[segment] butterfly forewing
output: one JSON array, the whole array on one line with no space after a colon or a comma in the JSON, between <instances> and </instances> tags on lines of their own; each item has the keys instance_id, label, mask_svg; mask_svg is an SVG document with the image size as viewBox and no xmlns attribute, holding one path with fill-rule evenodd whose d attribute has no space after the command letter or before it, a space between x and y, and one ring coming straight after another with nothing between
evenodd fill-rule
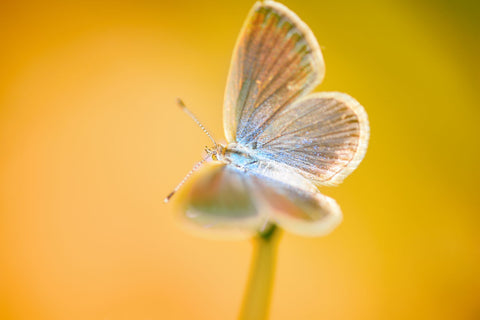
<instances>
[{"instance_id":1,"label":"butterfly forewing","mask_svg":"<svg viewBox=\"0 0 480 320\"><path fill-rule=\"evenodd\" d=\"M332 185L340 182L356 168L365 155L369 136L369 129L367 116L362 106L355 100L346 94L335 92L323 92L310 95L286 107L280 112L273 116L271 125L256 138L257 153L262 157L286 164L298 170L305 176L319 185Z\"/></svg>"},{"instance_id":2,"label":"butterfly forewing","mask_svg":"<svg viewBox=\"0 0 480 320\"><path fill-rule=\"evenodd\" d=\"M320 83L324 75L324 62L318 43L309 28L291 11L283 5L270 1L256 3L247 18L236 45L233 56L225 95L224 116L224 123L225 131L228 142L237 142L247 144L254 140L256 136L269 126L274 115L303 95L309 92Z\"/></svg>"},{"instance_id":3,"label":"butterfly forewing","mask_svg":"<svg viewBox=\"0 0 480 320\"><path fill-rule=\"evenodd\" d=\"M182 206L179 211L184 217L198 226L215 229L233 229L249 231L257 229L263 224L265 220L258 211L255 202L255 196L252 192L251 181L241 170L232 166L214 162L206 164L203 168L196 173L189 183L181 190L178 203Z\"/></svg>"}]
</instances>

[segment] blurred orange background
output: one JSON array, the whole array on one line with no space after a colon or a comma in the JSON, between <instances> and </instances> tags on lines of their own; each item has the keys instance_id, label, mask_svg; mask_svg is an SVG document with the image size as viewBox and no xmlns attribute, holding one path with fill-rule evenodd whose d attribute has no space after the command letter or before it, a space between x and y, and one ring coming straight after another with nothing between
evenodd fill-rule
<instances>
[{"instance_id":1,"label":"blurred orange background","mask_svg":"<svg viewBox=\"0 0 480 320\"><path fill-rule=\"evenodd\" d=\"M1 1L0 13L0 319L102 319L236 319L250 263L251 242L202 240L184 231L173 217L172 206L163 204L163 199L200 157L209 140L191 120L174 105L179 95L220 141L223 137L222 118L223 92L234 43L253 1ZM317 90L348 92L365 106L371 121L371 141L367 156L357 171L340 186L321 190L337 200L344 212L344 222L331 235L321 238L304 238L287 234L281 240L271 319L480 319L480 263L479 136L480 25L478 1L378 1L284 1L312 28L322 47L327 69L325 81Z\"/></svg>"}]
</instances>

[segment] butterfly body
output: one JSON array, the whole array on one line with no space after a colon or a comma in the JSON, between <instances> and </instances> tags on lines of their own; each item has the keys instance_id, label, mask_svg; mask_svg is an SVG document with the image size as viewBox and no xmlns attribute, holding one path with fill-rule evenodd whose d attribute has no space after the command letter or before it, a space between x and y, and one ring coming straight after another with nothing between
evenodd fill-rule
<instances>
[{"instance_id":1,"label":"butterfly body","mask_svg":"<svg viewBox=\"0 0 480 320\"><path fill-rule=\"evenodd\" d=\"M231 143L226 146L219 144L217 149L210 149L210 155L209 160L216 163L226 165L248 174L272 179L278 181L295 185L295 181L297 181L297 187L304 188L311 190L316 190L312 183L309 187L305 187L305 178L302 176L296 173L294 168L290 168L278 160L272 160L264 156L253 147L249 147L236 143Z\"/></svg>"},{"instance_id":2,"label":"butterfly body","mask_svg":"<svg viewBox=\"0 0 480 320\"><path fill-rule=\"evenodd\" d=\"M227 143L206 150L209 161L183 189L179 200L181 213L188 221L205 228L236 230L247 233L255 233L269 223L274 223L294 233L314 236L329 233L341 220L341 210L334 200L321 194L317 187L338 184L356 168L365 155L369 137L369 126L366 112L358 102L347 94L336 92L309 93L324 78L324 64L319 45L308 26L294 13L281 4L267 0L255 4L246 20L235 48L226 88L224 108L224 126Z\"/></svg>"}]
</instances>

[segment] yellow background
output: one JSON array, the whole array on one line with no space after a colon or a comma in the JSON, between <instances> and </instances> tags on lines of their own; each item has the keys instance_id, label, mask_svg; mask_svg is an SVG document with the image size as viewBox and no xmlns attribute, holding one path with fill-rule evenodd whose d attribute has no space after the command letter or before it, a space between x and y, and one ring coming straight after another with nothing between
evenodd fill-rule
<instances>
[{"instance_id":1,"label":"yellow background","mask_svg":"<svg viewBox=\"0 0 480 320\"><path fill-rule=\"evenodd\" d=\"M189 118L175 107L175 97L180 96L219 140L224 139L221 119L223 94L232 48L252 1L10 1L0 3L0 319L99 319L103 320L194 319L234 319L238 311L250 261L251 243L247 241L219 241L200 239L185 232L174 219L171 206L161 201L199 158L209 141ZM284 2L309 24L322 47L327 67L325 82L317 89L349 92L365 106L371 121L371 142L364 162L341 186L321 190L338 201L344 212L344 222L329 237L305 238L285 234L281 242L272 309L272 319L480 319L480 313L479 86L479 10L474 1L289 1Z\"/></svg>"}]
</instances>

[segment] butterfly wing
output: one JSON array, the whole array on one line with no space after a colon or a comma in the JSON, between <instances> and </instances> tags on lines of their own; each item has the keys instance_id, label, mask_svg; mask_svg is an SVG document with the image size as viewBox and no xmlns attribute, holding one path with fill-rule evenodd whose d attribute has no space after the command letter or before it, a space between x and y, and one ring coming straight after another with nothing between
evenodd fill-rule
<instances>
[{"instance_id":1,"label":"butterfly wing","mask_svg":"<svg viewBox=\"0 0 480 320\"><path fill-rule=\"evenodd\" d=\"M333 199L321 194L308 180L301 176L297 176L296 184L303 184L302 188L293 187L290 181L286 183L260 176L252 176L257 197L261 199L261 211L267 213L271 221L279 225L284 229L292 233L304 236L319 236L327 234L335 228L341 222L342 218L341 210L337 203Z\"/></svg>"},{"instance_id":2,"label":"butterfly wing","mask_svg":"<svg viewBox=\"0 0 480 320\"><path fill-rule=\"evenodd\" d=\"M224 125L227 142L238 142L246 145L260 132L269 125L274 115L301 96L309 92L320 83L324 75L324 62L318 43L307 25L294 13L284 6L272 1L263 1L255 4L248 16L238 39L233 55L225 94L224 109Z\"/></svg>"},{"instance_id":3,"label":"butterfly wing","mask_svg":"<svg viewBox=\"0 0 480 320\"><path fill-rule=\"evenodd\" d=\"M319 185L334 185L340 182L357 167L365 154L369 136L369 128L367 116L362 106L348 95L340 93L320 93L305 97L322 79L324 74L324 63L318 44L311 31L296 15L283 5L270 1L256 3L250 13L239 37L233 56L225 97L224 124L227 140L255 149L260 156L288 165Z\"/></svg>"},{"instance_id":4,"label":"butterfly wing","mask_svg":"<svg viewBox=\"0 0 480 320\"><path fill-rule=\"evenodd\" d=\"M202 167L181 190L177 198L178 205L182 207L178 211L187 220L198 226L211 229L238 231L238 234L260 229L261 225L265 223L266 219L258 211L254 195L252 192L251 180L241 171L235 167L221 163L211 162Z\"/></svg>"},{"instance_id":5,"label":"butterfly wing","mask_svg":"<svg viewBox=\"0 0 480 320\"><path fill-rule=\"evenodd\" d=\"M309 95L286 107L272 118L272 124L256 137L256 146L258 154L265 158L283 163L297 171L318 185L334 185L340 182L356 168L364 157L367 148L369 136L369 127L367 115L363 108L356 100L344 93L332 92L322 92Z\"/></svg>"},{"instance_id":6,"label":"butterfly wing","mask_svg":"<svg viewBox=\"0 0 480 320\"><path fill-rule=\"evenodd\" d=\"M178 203L183 207L179 210L185 219L200 227L219 230L228 230L230 236L234 230L239 234L247 235L255 233L267 225L267 222L274 222L290 232L302 235L312 236L323 235L333 229L341 220L341 213L340 209L334 200L320 194L316 188L306 179L300 175L292 172L290 176L301 188L243 170L230 165L219 163L210 163L196 173L193 179L180 193Z\"/></svg>"}]
</instances>

